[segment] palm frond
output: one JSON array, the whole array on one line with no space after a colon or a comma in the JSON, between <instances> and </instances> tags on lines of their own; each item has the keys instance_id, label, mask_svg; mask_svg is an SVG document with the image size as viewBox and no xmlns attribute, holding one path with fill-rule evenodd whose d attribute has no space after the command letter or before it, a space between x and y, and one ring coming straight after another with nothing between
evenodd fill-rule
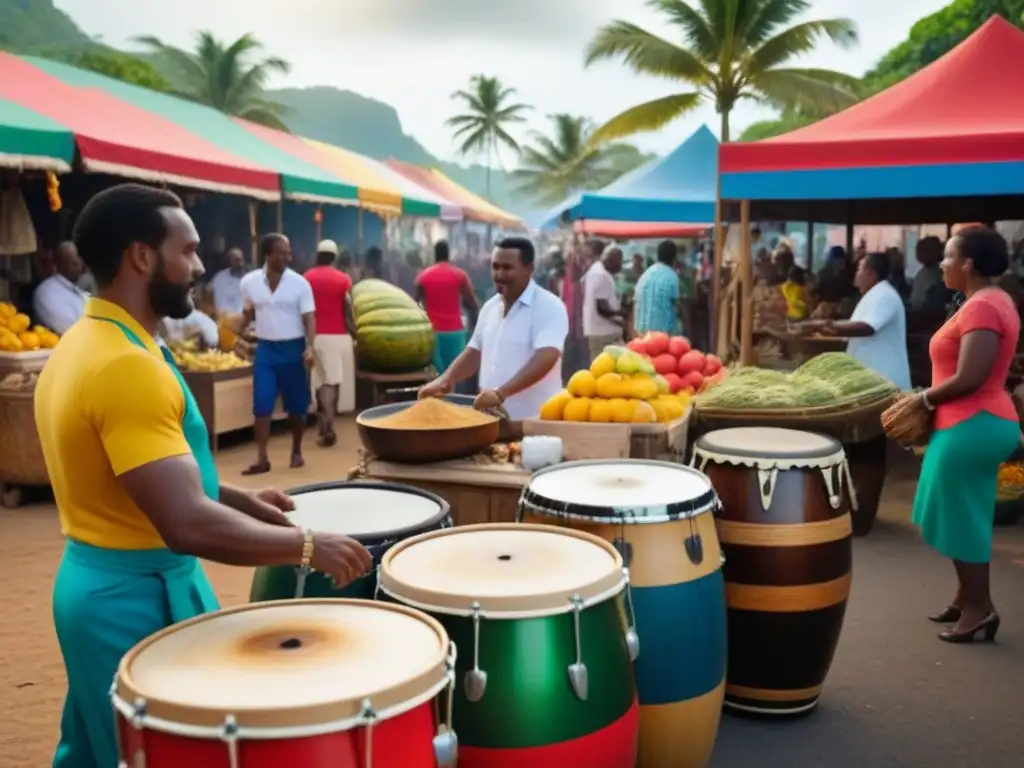
<instances>
[{"instance_id":1,"label":"palm frond","mask_svg":"<svg viewBox=\"0 0 1024 768\"><path fill-rule=\"evenodd\" d=\"M762 72L751 78L750 85L761 100L779 109L794 108L817 113L831 113L844 109L859 101L854 87L858 80L846 74L820 69L777 69Z\"/></svg>"},{"instance_id":2,"label":"palm frond","mask_svg":"<svg viewBox=\"0 0 1024 768\"><path fill-rule=\"evenodd\" d=\"M765 41L742 60L742 69L748 74L773 68L799 55L811 52L822 38L827 37L841 47L846 48L856 44L858 40L857 25L850 19L828 19L827 20L809 21L790 27Z\"/></svg>"},{"instance_id":3,"label":"palm frond","mask_svg":"<svg viewBox=\"0 0 1024 768\"><path fill-rule=\"evenodd\" d=\"M681 28L687 41L694 52L706 61L714 60L717 54L718 42L708 23L707 19L684 0L647 0L647 5L654 10L659 11L668 17L669 22Z\"/></svg>"},{"instance_id":4,"label":"palm frond","mask_svg":"<svg viewBox=\"0 0 1024 768\"><path fill-rule=\"evenodd\" d=\"M751 49L759 46L810 9L811 3L806 0L759 0L759 2L748 4L748 11L743 18L738 31L746 47Z\"/></svg>"},{"instance_id":5,"label":"palm frond","mask_svg":"<svg viewBox=\"0 0 1024 768\"><path fill-rule=\"evenodd\" d=\"M290 129L285 122L281 119L280 115L260 107L254 107L245 111L240 117L251 122L287 133L291 133Z\"/></svg>"},{"instance_id":6,"label":"palm frond","mask_svg":"<svg viewBox=\"0 0 1024 768\"><path fill-rule=\"evenodd\" d=\"M628 109L605 123L590 138L590 144L596 144L639 133L658 130L685 113L699 107L703 96L696 92L673 95L650 101Z\"/></svg>"},{"instance_id":7,"label":"palm frond","mask_svg":"<svg viewBox=\"0 0 1024 768\"><path fill-rule=\"evenodd\" d=\"M585 55L585 64L589 66L598 61L620 58L634 71L638 73L683 80L702 85L711 80L711 73L706 64L695 54L657 36L632 23L624 21L615 21L602 28L588 45Z\"/></svg>"}]
</instances>

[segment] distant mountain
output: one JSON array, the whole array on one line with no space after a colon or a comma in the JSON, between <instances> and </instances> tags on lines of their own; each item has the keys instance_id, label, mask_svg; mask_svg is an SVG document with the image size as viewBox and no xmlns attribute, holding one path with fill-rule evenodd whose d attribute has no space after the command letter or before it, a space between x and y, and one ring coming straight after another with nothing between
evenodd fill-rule
<instances>
[{"instance_id":1,"label":"distant mountain","mask_svg":"<svg viewBox=\"0 0 1024 768\"><path fill-rule=\"evenodd\" d=\"M399 116L395 108L380 101L349 91L327 86L318 86L302 89L290 88L268 91L268 98L283 104L290 110L284 117L286 125L295 133L346 148L358 153L381 160L391 157L417 165L437 168L455 181L481 196L486 193L486 167L478 164L466 166L437 160L415 138L404 132ZM515 196L509 176L494 168L491 175L491 203L524 217L534 213L530 204Z\"/></svg>"},{"instance_id":2,"label":"distant mountain","mask_svg":"<svg viewBox=\"0 0 1024 768\"><path fill-rule=\"evenodd\" d=\"M0 0L0 49L23 53L42 53L48 50L84 49L94 44L91 38L81 30L68 14L56 8L51 0Z\"/></svg>"}]
</instances>

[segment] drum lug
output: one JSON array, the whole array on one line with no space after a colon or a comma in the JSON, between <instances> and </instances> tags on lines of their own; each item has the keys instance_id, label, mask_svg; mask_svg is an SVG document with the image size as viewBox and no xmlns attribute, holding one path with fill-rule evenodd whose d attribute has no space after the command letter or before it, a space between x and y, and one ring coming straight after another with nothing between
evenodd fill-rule
<instances>
[{"instance_id":1,"label":"drum lug","mask_svg":"<svg viewBox=\"0 0 1024 768\"><path fill-rule=\"evenodd\" d=\"M466 672L464 683L465 694L468 701L472 703L479 702L484 696L487 684L487 672L479 668L480 641L481 605L475 601L471 606L473 627L473 668Z\"/></svg>"},{"instance_id":2,"label":"drum lug","mask_svg":"<svg viewBox=\"0 0 1024 768\"><path fill-rule=\"evenodd\" d=\"M455 732L450 730L445 726L441 726L438 733L433 740L433 748L436 762L438 768L453 768L457 765L458 751L458 740Z\"/></svg>"},{"instance_id":3,"label":"drum lug","mask_svg":"<svg viewBox=\"0 0 1024 768\"><path fill-rule=\"evenodd\" d=\"M225 719L222 730L221 738L225 742L228 752L228 762L229 768L239 768L238 736L239 730L236 719L229 714Z\"/></svg>"},{"instance_id":4,"label":"drum lug","mask_svg":"<svg viewBox=\"0 0 1024 768\"><path fill-rule=\"evenodd\" d=\"M296 585L295 598L298 599L304 597L305 585L307 578L313 572L313 568L308 567L298 567L295 569L296 575Z\"/></svg>"},{"instance_id":5,"label":"drum lug","mask_svg":"<svg viewBox=\"0 0 1024 768\"><path fill-rule=\"evenodd\" d=\"M363 721L366 735L365 742L365 755L364 768L372 768L373 764L373 728L377 718L377 712L372 705L372 701L368 698L363 701L359 718Z\"/></svg>"},{"instance_id":6,"label":"drum lug","mask_svg":"<svg viewBox=\"0 0 1024 768\"><path fill-rule=\"evenodd\" d=\"M631 589L630 577L628 568L623 568L623 574L626 581L625 595L626 599L628 614L630 623L625 634L625 639L630 659L632 662L636 661L639 655L639 640L638 633L636 629L636 622L635 609Z\"/></svg>"},{"instance_id":7,"label":"drum lug","mask_svg":"<svg viewBox=\"0 0 1024 768\"><path fill-rule=\"evenodd\" d=\"M622 537L617 537L612 542L613 545L620 554L622 558L625 567L629 568L631 564L633 551L632 545Z\"/></svg>"},{"instance_id":8,"label":"drum lug","mask_svg":"<svg viewBox=\"0 0 1024 768\"><path fill-rule=\"evenodd\" d=\"M571 597L575 644L575 663L570 664L567 671L570 683L577 698L585 703L588 697L588 670L582 659L581 646L581 639L580 616L583 606L583 600L577 595Z\"/></svg>"},{"instance_id":9,"label":"drum lug","mask_svg":"<svg viewBox=\"0 0 1024 768\"><path fill-rule=\"evenodd\" d=\"M684 539L684 548L692 564L699 565L703 562L704 556L704 551L702 538L699 533L693 533Z\"/></svg>"}]
</instances>

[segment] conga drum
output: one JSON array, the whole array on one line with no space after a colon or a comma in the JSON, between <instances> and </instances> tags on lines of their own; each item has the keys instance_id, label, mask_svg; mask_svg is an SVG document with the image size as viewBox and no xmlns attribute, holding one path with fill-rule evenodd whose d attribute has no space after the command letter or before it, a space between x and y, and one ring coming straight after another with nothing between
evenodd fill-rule
<instances>
[{"instance_id":1,"label":"conga drum","mask_svg":"<svg viewBox=\"0 0 1024 768\"><path fill-rule=\"evenodd\" d=\"M446 705L454 680L454 647L438 621L402 606L367 601L295 600L244 606L209 614L168 628L143 641L121 660L111 693L117 730L120 765L150 768L430 768L455 765L455 742Z\"/></svg>"},{"instance_id":2,"label":"conga drum","mask_svg":"<svg viewBox=\"0 0 1024 768\"><path fill-rule=\"evenodd\" d=\"M814 433L774 428L734 428L711 432L697 439L692 462L709 476L724 506L717 525L725 556L724 574L728 609L729 652L725 705L735 710L768 715L793 715L811 710L817 703L838 643L851 586L852 546L851 508L857 505L842 445L832 438Z\"/></svg>"},{"instance_id":3,"label":"conga drum","mask_svg":"<svg viewBox=\"0 0 1024 768\"><path fill-rule=\"evenodd\" d=\"M720 549L713 516L719 502L708 478L688 467L664 462L633 460L569 462L534 473L523 495L518 516L526 522L549 522L592 533L614 544L628 566L640 651L635 663L640 709L639 767L644 768L705 768L709 763L719 725L725 682L726 656L726 613Z\"/></svg>"},{"instance_id":4,"label":"conga drum","mask_svg":"<svg viewBox=\"0 0 1024 768\"><path fill-rule=\"evenodd\" d=\"M453 724L460 737L458 768L632 768L636 761L638 706L628 644L625 599L628 584L618 552L607 542L584 533L552 527L498 524L466 526L428 533L396 544L384 557L380 569L380 595L436 616L461 651L456 670Z\"/></svg>"},{"instance_id":5,"label":"conga drum","mask_svg":"<svg viewBox=\"0 0 1024 768\"><path fill-rule=\"evenodd\" d=\"M335 482L306 486L289 492L297 507L288 517L301 528L347 535L363 544L372 554L376 566L385 552L396 542L427 531L450 527L452 523L449 504L436 495L413 487L398 484L365 482ZM329 577L315 571L294 566L269 566L256 569L250 595L250 602L258 602L297 598L344 598L373 599L376 587L376 575L372 573L344 587L336 587Z\"/></svg>"}]
</instances>

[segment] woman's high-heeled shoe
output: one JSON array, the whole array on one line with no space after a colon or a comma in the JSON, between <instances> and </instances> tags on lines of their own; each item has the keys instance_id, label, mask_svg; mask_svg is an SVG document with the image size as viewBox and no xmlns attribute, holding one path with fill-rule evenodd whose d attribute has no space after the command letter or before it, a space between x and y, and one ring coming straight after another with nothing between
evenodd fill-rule
<instances>
[{"instance_id":1,"label":"woman's high-heeled shoe","mask_svg":"<svg viewBox=\"0 0 1024 768\"><path fill-rule=\"evenodd\" d=\"M939 633L939 639L946 642L952 643L969 644L974 642L978 633L983 632L983 642L994 642L997 633L1000 626L1000 618L998 614L993 612L973 628L960 632L949 630Z\"/></svg>"},{"instance_id":2,"label":"woman's high-heeled shoe","mask_svg":"<svg viewBox=\"0 0 1024 768\"><path fill-rule=\"evenodd\" d=\"M942 611L936 614L929 615L928 619L933 622L938 623L954 623L960 619L962 612L958 606L953 605L949 605Z\"/></svg>"}]
</instances>

